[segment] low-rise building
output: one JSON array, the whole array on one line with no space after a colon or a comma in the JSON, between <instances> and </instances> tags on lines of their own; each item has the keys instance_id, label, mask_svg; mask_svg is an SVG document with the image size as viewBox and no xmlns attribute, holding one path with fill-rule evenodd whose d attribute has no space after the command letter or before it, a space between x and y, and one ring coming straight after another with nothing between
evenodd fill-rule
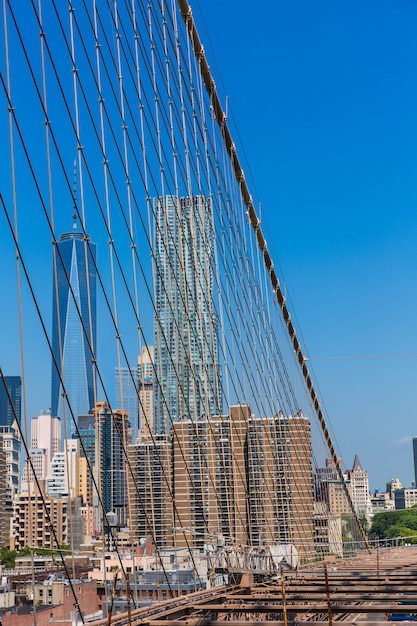
<instances>
[{"instance_id":1,"label":"low-rise building","mask_svg":"<svg viewBox=\"0 0 417 626\"><path fill-rule=\"evenodd\" d=\"M370 499L372 507L373 514L380 512L394 510L395 506L394 496L389 493L388 491L384 492L375 491L375 492Z\"/></svg>"},{"instance_id":2,"label":"low-rise building","mask_svg":"<svg viewBox=\"0 0 417 626\"><path fill-rule=\"evenodd\" d=\"M83 622L102 618L102 613L99 609L96 580L71 580L59 579L56 575L52 574L45 579L41 584L36 584L31 590L28 604L13 607L2 615L2 626L32 626L35 621L37 626L57 626L66 623L77 623L77 614L81 613L83 617ZM36 623L34 615L34 609L36 613Z\"/></svg>"},{"instance_id":3,"label":"low-rise building","mask_svg":"<svg viewBox=\"0 0 417 626\"><path fill-rule=\"evenodd\" d=\"M393 493L394 493L395 507L396 510L407 509L412 507L417 504L417 488L404 488L400 489L396 489Z\"/></svg>"}]
</instances>

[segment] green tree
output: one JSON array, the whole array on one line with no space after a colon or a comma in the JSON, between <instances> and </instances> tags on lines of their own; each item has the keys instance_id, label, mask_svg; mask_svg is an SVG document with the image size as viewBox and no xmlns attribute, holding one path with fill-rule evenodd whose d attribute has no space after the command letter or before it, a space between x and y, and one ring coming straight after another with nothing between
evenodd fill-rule
<instances>
[{"instance_id":1,"label":"green tree","mask_svg":"<svg viewBox=\"0 0 417 626\"><path fill-rule=\"evenodd\" d=\"M370 539L384 539L398 537L412 537L414 543L414 538L417 534L417 509L411 509L391 511L378 513L374 516L369 535Z\"/></svg>"},{"instance_id":2,"label":"green tree","mask_svg":"<svg viewBox=\"0 0 417 626\"><path fill-rule=\"evenodd\" d=\"M13 569L15 566L15 561L17 553L13 550L10 550L7 546L3 546L1 549L1 563L5 569Z\"/></svg>"}]
</instances>

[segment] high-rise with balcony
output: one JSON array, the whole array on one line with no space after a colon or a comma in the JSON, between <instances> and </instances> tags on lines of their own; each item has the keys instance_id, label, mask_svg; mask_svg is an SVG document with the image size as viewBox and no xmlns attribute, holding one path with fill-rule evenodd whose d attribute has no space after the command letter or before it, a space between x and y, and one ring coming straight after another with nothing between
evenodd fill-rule
<instances>
[{"instance_id":1,"label":"high-rise with balcony","mask_svg":"<svg viewBox=\"0 0 417 626\"><path fill-rule=\"evenodd\" d=\"M171 424L183 418L198 419L203 415L207 416L221 414L221 373L218 358L218 327L214 295L215 257L215 244L212 202L204 196L183 197L167 196L154 199L154 248L155 330L154 334L155 342L154 417L155 431L160 433L169 432Z\"/></svg>"},{"instance_id":2,"label":"high-rise with balcony","mask_svg":"<svg viewBox=\"0 0 417 626\"><path fill-rule=\"evenodd\" d=\"M65 409L70 420L74 414L74 419L94 408L94 372L92 351L96 350L96 245L90 241L87 235L77 231L76 219L74 215L73 230L61 235L54 248L53 286L53 316L52 344L53 352L51 396L51 414L63 418ZM67 399L64 407L63 397Z\"/></svg>"},{"instance_id":3,"label":"high-rise with balcony","mask_svg":"<svg viewBox=\"0 0 417 626\"><path fill-rule=\"evenodd\" d=\"M247 435L250 418L250 411L248 406L230 406L228 416L215 416L198 420L182 419L173 425L172 447L173 471L173 496L175 504L174 519L174 545L184 547L190 542L201 548L210 541L210 536L213 532L234 537L237 542L244 544L248 543L251 521L248 517Z\"/></svg>"},{"instance_id":4,"label":"high-rise with balcony","mask_svg":"<svg viewBox=\"0 0 417 626\"><path fill-rule=\"evenodd\" d=\"M0 510L7 519L6 523L7 527L8 536L12 537L13 531L14 503L17 495L20 491L21 483L20 465L21 457L21 440L18 428L15 421L11 426L4 426L0 425L0 453L4 451L6 458L6 467L0 464L2 475L3 476L2 487L5 487L6 499L5 503L0 504ZM1 488L0 490L0 501L1 499ZM0 455L0 463L1 461L1 453Z\"/></svg>"}]
</instances>

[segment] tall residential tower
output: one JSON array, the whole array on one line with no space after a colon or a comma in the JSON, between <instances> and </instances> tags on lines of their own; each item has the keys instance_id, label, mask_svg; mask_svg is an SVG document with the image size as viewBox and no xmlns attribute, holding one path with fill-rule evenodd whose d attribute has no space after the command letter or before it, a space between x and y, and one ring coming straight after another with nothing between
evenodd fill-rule
<instances>
[{"instance_id":1,"label":"tall residential tower","mask_svg":"<svg viewBox=\"0 0 417 626\"><path fill-rule=\"evenodd\" d=\"M95 418L95 434L96 438L95 463L96 478L101 499L106 514L111 513L115 514L117 519L117 525L122 526L126 525L128 517L127 472L125 453L127 447L131 442L131 431L127 413L119 410L112 411L107 402L97 402L94 410ZM92 497L97 499L97 509L98 507L98 497L95 493Z\"/></svg>"},{"instance_id":2,"label":"tall residential tower","mask_svg":"<svg viewBox=\"0 0 417 626\"><path fill-rule=\"evenodd\" d=\"M184 417L195 419L221 413L221 373L218 360L218 335L216 310L214 299L215 249L212 202L204 196L185 197L166 196L154 199L154 236L155 338L154 423L156 432L162 433L170 431L171 424Z\"/></svg>"}]
</instances>

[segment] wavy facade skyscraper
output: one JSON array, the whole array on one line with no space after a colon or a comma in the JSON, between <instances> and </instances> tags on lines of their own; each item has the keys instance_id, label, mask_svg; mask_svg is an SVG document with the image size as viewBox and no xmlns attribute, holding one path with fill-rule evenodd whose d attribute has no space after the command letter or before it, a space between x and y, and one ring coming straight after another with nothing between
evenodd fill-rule
<instances>
[{"instance_id":1,"label":"wavy facade skyscraper","mask_svg":"<svg viewBox=\"0 0 417 626\"><path fill-rule=\"evenodd\" d=\"M172 423L182 418L195 419L220 413L222 404L221 373L218 356L218 324L214 299L215 246L212 202L204 196L183 197L165 196L154 200L154 274L155 296L155 339L154 428L157 433L168 433Z\"/></svg>"},{"instance_id":2,"label":"wavy facade skyscraper","mask_svg":"<svg viewBox=\"0 0 417 626\"><path fill-rule=\"evenodd\" d=\"M51 400L51 411L53 416L64 417L63 386L65 390L67 400L75 419L79 415L88 413L94 406L94 372L92 354L96 349L96 304L97 278L95 262L96 258L96 245L84 237L84 233L78 232L74 215L73 231L61 234L54 253L53 290L53 319L52 346L53 350ZM72 415L67 409L67 415L70 420Z\"/></svg>"}]
</instances>

